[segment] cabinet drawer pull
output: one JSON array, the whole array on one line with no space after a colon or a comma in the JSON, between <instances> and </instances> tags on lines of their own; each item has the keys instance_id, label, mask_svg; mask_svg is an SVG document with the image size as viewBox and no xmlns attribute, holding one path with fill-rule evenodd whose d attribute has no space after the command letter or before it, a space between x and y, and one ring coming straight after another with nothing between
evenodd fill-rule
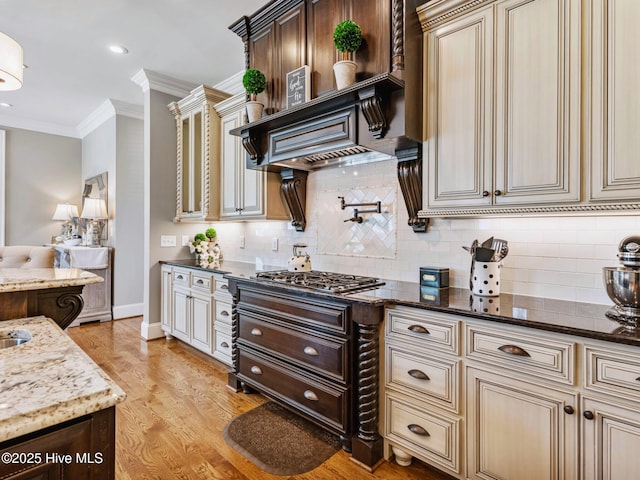
<instances>
[{"instance_id":1,"label":"cabinet drawer pull","mask_svg":"<svg viewBox=\"0 0 640 480\"><path fill-rule=\"evenodd\" d=\"M515 345L511 345L507 344L499 347L498 348L500 351L513 355L525 357L530 357L530 354L525 350L520 347Z\"/></svg>"},{"instance_id":2,"label":"cabinet drawer pull","mask_svg":"<svg viewBox=\"0 0 640 480\"><path fill-rule=\"evenodd\" d=\"M222 284L220 288L224 290L228 290L228 285L224 284Z\"/></svg>"},{"instance_id":3,"label":"cabinet drawer pull","mask_svg":"<svg viewBox=\"0 0 640 480\"><path fill-rule=\"evenodd\" d=\"M229 315L228 311L224 310L223 309L220 313L221 316L229 316Z\"/></svg>"},{"instance_id":4,"label":"cabinet drawer pull","mask_svg":"<svg viewBox=\"0 0 640 480\"><path fill-rule=\"evenodd\" d=\"M255 336L262 336L262 334L263 334L261 330L257 328L253 328L250 333Z\"/></svg>"},{"instance_id":5,"label":"cabinet drawer pull","mask_svg":"<svg viewBox=\"0 0 640 480\"><path fill-rule=\"evenodd\" d=\"M251 373L255 374L260 375L263 373L261 368L255 365L251 367Z\"/></svg>"},{"instance_id":6,"label":"cabinet drawer pull","mask_svg":"<svg viewBox=\"0 0 640 480\"><path fill-rule=\"evenodd\" d=\"M429 432L425 429L422 427L416 424L411 424L406 427L412 432L412 433L423 436L430 436Z\"/></svg>"},{"instance_id":7,"label":"cabinet drawer pull","mask_svg":"<svg viewBox=\"0 0 640 480\"><path fill-rule=\"evenodd\" d=\"M592 420L594 419L594 415L593 412L586 410L588 411L583 412L583 416L588 420Z\"/></svg>"},{"instance_id":8,"label":"cabinet drawer pull","mask_svg":"<svg viewBox=\"0 0 640 480\"><path fill-rule=\"evenodd\" d=\"M184 278L182 275L178 275L177 274L176 279L181 280L185 279Z\"/></svg>"},{"instance_id":9,"label":"cabinet drawer pull","mask_svg":"<svg viewBox=\"0 0 640 480\"><path fill-rule=\"evenodd\" d=\"M223 342L219 345L223 348L229 348L229 344L227 342Z\"/></svg>"},{"instance_id":10,"label":"cabinet drawer pull","mask_svg":"<svg viewBox=\"0 0 640 480\"><path fill-rule=\"evenodd\" d=\"M427 329L422 326L418 325L412 325L408 327L409 330L416 333L425 334L430 334L430 333Z\"/></svg>"},{"instance_id":11,"label":"cabinet drawer pull","mask_svg":"<svg viewBox=\"0 0 640 480\"><path fill-rule=\"evenodd\" d=\"M408 373L411 377L422 380L430 380L430 378L428 375L421 371L416 369L413 369L408 371Z\"/></svg>"},{"instance_id":12,"label":"cabinet drawer pull","mask_svg":"<svg viewBox=\"0 0 640 480\"><path fill-rule=\"evenodd\" d=\"M203 280L201 279L199 279L195 282L202 285L203 284L204 284Z\"/></svg>"},{"instance_id":13,"label":"cabinet drawer pull","mask_svg":"<svg viewBox=\"0 0 640 480\"><path fill-rule=\"evenodd\" d=\"M640 381L640 377L638 377L634 380L639 381Z\"/></svg>"},{"instance_id":14,"label":"cabinet drawer pull","mask_svg":"<svg viewBox=\"0 0 640 480\"><path fill-rule=\"evenodd\" d=\"M319 354L317 350L314 348L310 346L306 346L303 350L304 353L311 356L316 356Z\"/></svg>"},{"instance_id":15,"label":"cabinet drawer pull","mask_svg":"<svg viewBox=\"0 0 640 480\"><path fill-rule=\"evenodd\" d=\"M318 401L318 397L314 392L310 390L306 390L304 393L304 397L309 400L316 401Z\"/></svg>"}]
</instances>

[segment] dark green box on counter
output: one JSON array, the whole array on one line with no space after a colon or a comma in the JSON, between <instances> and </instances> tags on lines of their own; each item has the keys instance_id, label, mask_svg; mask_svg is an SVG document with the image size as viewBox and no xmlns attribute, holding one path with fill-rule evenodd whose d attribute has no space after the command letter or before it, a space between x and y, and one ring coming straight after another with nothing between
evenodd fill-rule
<instances>
[{"instance_id":1,"label":"dark green box on counter","mask_svg":"<svg viewBox=\"0 0 640 480\"><path fill-rule=\"evenodd\" d=\"M449 287L449 268L425 267L420 267L420 285L424 286L440 288Z\"/></svg>"}]
</instances>

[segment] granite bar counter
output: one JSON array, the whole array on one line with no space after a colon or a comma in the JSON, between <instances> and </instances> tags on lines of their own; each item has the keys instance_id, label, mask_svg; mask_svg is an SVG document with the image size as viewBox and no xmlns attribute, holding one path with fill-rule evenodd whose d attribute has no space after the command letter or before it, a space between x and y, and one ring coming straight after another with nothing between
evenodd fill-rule
<instances>
[{"instance_id":1,"label":"granite bar counter","mask_svg":"<svg viewBox=\"0 0 640 480\"><path fill-rule=\"evenodd\" d=\"M0 322L0 339L20 335L30 339L24 343L0 349L0 454L3 460L0 464L0 478L84 478L98 480L115 479L115 406L126 398L125 393L52 320L42 316Z\"/></svg>"},{"instance_id":2,"label":"granite bar counter","mask_svg":"<svg viewBox=\"0 0 640 480\"><path fill-rule=\"evenodd\" d=\"M84 303L81 294L85 285L102 282L102 278L95 274L78 269L42 268L25 269L17 268L0 268L0 320L4 320L41 315L54 319L59 326L64 329L73 322L82 310Z\"/></svg>"}]
</instances>

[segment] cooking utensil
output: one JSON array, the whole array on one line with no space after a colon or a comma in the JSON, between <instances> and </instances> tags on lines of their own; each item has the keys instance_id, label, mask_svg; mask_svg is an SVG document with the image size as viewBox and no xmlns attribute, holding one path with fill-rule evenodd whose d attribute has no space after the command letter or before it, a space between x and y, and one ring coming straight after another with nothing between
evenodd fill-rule
<instances>
[{"instance_id":1,"label":"cooking utensil","mask_svg":"<svg viewBox=\"0 0 640 480\"><path fill-rule=\"evenodd\" d=\"M475 251L475 260L481 262L492 262L495 254L495 250L488 248L482 247L478 247Z\"/></svg>"},{"instance_id":2,"label":"cooking utensil","mask_svg":"<svg viewBox=\"0 0 640 480\"><path fill-rule=\"evenodd\" d=\"M509 251L508 243L506 240L498 239L493 239L492 244L490 248L494 249L495 251L494 257L491 261L498 262L502 260L502 259L506 257Z\"/></svg>"},{"instance_id":3,"label":"cooking utensil","mask_svg":"<svg viewBox=\"0 0 640 480\"><path fill-rule=\"evenodd\" d=\"M482 241L481 247L488 248L495 248L491 245L493 245L494 237L489 237L488 239L483 242Z\"/></svg>"}]
</instances>

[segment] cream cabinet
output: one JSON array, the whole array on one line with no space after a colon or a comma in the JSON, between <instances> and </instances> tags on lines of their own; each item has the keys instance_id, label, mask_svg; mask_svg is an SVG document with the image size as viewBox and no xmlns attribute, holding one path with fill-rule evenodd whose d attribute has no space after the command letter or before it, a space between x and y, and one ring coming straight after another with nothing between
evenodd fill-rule
<instances>
[{"instance_id":1,"label":"cream cabinet","mask_svg":"<svg viewBox=\"0 0 640 480\"><path fill-rule=\"evenodd\" d=\"M230 366L231 342L230 314L231 310L231 297L226 288L226 281L220 273L208 272L199 269L162 265L162 311L161 326L167 338L175 337L210 355Z\"/></svg>"},{"instance_id":2,"label":"cream cabinet","mask_svg":"<svg viewBox=\"0 0 640 480\"><path fill-rule=\"evenodd\" d=\"M426 177L428 207L504 205L580 201L580 84L578 75L580 55L580 2L575 0L508 0L499 2L472 2L487 5L425 32L426 118L425 131L427 159ZM428 5L421 13L425 19L430 15Z\"/></svg>"},{"instance_id":3,"label":"cream cabinet","mask_svg":"<svg viewBox=\"0 0 640 480\"><path fill-rule=\"evenodd\" d=\"M244 124L245 108L245 94L239 94L215 105L216 111L220 118L221 158L220 176L221 180L220 220L259 219L270 219L287 220L289 217L281 198L280 189L280 178L277 173L251 169L246 168L246 153L242 145L242 138L229 134L229 131Z\"/></svg>"},{"instance_id":4,"label":"cream cabinet","mask_svg":"<svg viewBox=\"0 0 640 480\"><path fill-rule=\"evenodd\" d=\"M189 221L198 222L207 222L219 219L220 184L219 169L220 143L219 118L214 109L214 104L228 98L227 94L206 86L202 85L193 90L188 96L177 102L172 102L167 106L176 119L177 145L177 156L176 213L174 221L179 222Z\"/></svg>"},{"instance_id":5,"label":"cream cabinet","mask_svg":"<svg viewBox=\"0 0 640 480\"><path fill-rule=\"evenodd\" d=\"M387 307L383 355L384 399L381 429L385 442L385 458L394 457L399 464L406 465L415 457L459 479L533 480L546 479L568 480L593 479L625 480L637 477L640 467L636 452L640 446L640 364L637 347L567 335L404 306Z\"/></svg>"},{"instance_id":6,"label":"cream cabinet","mask_svg":"<svg viewBox=\"0 0 640 480\"><path fill-rule=\"evenodd\" d=\"M611 200L616 201L640 201L640 162L637 157L640 150L640 137L637 133L637 126L640 119L640 97L637 92L640 75L640 51L637 47L640 37L637 26L640 22L640 2L629 0L591 0L585 1L591 21L586 27L587 39L585 61L590 96L586 105L591 111L585 134L590 150L590 200L595 202Z\"/></svg>"}]
</instances>

